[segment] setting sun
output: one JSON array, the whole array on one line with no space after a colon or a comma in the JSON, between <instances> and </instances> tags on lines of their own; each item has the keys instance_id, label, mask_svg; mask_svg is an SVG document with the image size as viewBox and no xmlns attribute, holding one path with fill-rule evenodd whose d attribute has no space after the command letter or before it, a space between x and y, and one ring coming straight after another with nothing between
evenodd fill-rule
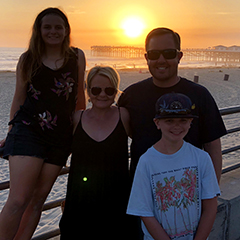
<instances>
[{"instance_id":1,"label":"setting sun","mask_svg":"<svg viewBox=\"0 0 240 240\"><path fill-rule=\"evenodd\" d=\"M122 21L122 27L125 33L125 35L131 38L139 37L142 33L145 26L143 22L140 18L136 17L129 17Z\"/></svg>"}]
</instances>

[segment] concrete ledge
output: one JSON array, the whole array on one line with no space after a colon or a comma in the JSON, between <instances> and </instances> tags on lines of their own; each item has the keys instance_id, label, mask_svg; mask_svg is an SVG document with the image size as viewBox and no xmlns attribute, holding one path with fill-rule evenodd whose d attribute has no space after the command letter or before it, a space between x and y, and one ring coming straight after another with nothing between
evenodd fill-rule
<instances>
[{"instance_id":1,"label":"concrete ledge","mask_svg":"<svg viewBox=\"0 0 240 240\"><path fill-rule=\"evenodd\" d=\"M210 235L208 240L240 240L240 169L236 169L228 173L223 174L221 180L220 187L221 191L221 195L218 199L218 206L216 218ZM59 240L61 236L58 236L50 240Z\"/></svg>"},{"instance_id":2,"label":"concrete ledge","mask_svg":"<svg viewBox=\"0 0 240 240\"><path fill-rule=\"evenodd\" d=\"M240 168L230 172L222 175L220 186L221 191L221 195L218 200L218 209L216 219L210 235L209 240L240 240Z\"/></svg>"}]
</instances>

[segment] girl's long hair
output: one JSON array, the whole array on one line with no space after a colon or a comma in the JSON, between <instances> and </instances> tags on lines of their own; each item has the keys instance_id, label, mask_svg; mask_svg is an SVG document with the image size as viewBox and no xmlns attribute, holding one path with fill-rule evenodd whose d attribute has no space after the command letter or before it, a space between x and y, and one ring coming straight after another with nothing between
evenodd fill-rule
<instances>
[{"instance_id":1,"label":"girl's long hair","mask_svg":"<svg viewBox=\"0 0 240 240\"><path fill-rule=\"evenodd\" d=\"M68 20L66 16L62 11L57 8L47 8L38 14L33 25L32 31L32 35L30 39L28 50L23 54L21 63L20 68L21 66L22 77L25 83L26 82L31 82L31 78L36 74L37 70L41 67L42 63L42 54L45 50L45 44L41 36L41 26L43 17L47 15L56 15L62 18L65 24L65 28L67 29L67 34L62 44L62 53L64 57L64 62L63 66L65 65L68 60L70 55L73 51L70 47L70 33L71 31L70 26Z\"/></svg>"}]
</instances>

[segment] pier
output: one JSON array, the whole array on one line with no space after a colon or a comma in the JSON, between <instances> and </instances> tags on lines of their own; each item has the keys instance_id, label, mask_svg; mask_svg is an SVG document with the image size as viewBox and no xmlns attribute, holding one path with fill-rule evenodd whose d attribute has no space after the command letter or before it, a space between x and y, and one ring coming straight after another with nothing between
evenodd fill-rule
<instances>
[{"instance_id":1,"label":"pier","mask_svg":"<svg viewBox=\"0 0 240 240\"><path fill-rule=\"evenodd\" d=\"M240 230L239 226L240 220L240 210L239 212L240 204L240 159L236 159L236 164L222 169L222 175L220 187L221 191L221 195L218 199L218 208L215 222L208 240L240 240ZM45 240L50 239L55 240L59 240L60 230L57 228L39 235L33 237L32 240ZM51 209L61 207L61 203L64 201L64 197L53 201L45 203L42 211L47 211ZM221 116L232 114L240 113L240 105L231 107L220 109ZM223 148L222 154L228 154L240 150L240 145L236 145L226 149ZM9 181L0 183L0 191L4 190L9 188ZM235 128L227 130L227 134L232 134L240 131L240 126ZM68 174L69 170L69 167L64 167L61 172L60 175ZM79 232L79 236L81 236L81 232Z\"/></svg>"},{"instance_id":2,"label":"pier","mask_svg":"<svg viewBox=\"0 0 240 240\"><path fill-rule=\"evenodd\" d=\"M141 58L143 57L145 52L144 48L129 46L91 46L91 55L94 56L108 57L123 58Z\"/></svg>"},{"instance_id":3,"label":"pier","mask_svg":"<svg viewBox=\"0 0 240 240\"><path fill-rule=\"evenodd\" d=\"M226 48L227 49L221 50L212 48L204 49L190 49L186 48L188 49L182 49L183 55L183 60L191 62L191 61L204 62L214 62L216 65L217 63L234 64L232 65L240 64L240 50L234 50ZM146 52L144 48L129 46L91 46L91 55L94 56L106 57L125 58L143 58L145 53Z\"/></svg>"},{"instance_id":4,"label":"pier","mask_svg":"<svg viewBox=\"0 0 240 240\"><path fill-rule=\"evenodd\" d=\"M212 62L217 63L238 64L240 63L240 51L223 50L211 49L183 49L183 60L185 61L189 61Z\"/></svg>"}]
</instances>

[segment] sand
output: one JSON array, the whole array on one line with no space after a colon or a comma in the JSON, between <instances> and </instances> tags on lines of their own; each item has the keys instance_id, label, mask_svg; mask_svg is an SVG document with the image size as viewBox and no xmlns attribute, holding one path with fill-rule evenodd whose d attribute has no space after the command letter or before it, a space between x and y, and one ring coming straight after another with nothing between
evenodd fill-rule
<instances>
[{"instance_id":1,"label":"sand","mask_svg":"<svg viewBox=\"0 0 240 240\"><path fill-rule=\"evenodd\" d=\"M195 76L199 76L199 83L207 88L214 97L219 108L223 108L233 106L240 105L240 68L199 68L189 69L185 68L179 70L179 75L186 78L193 80ZM15 72L0 72L0 101L1 105L0 118L0 139L3 139L6 135L8 127L9 112L15 88ZM120 90L124 90L128 86L133 83L144 79L150 76L150 75L147 69L131 69L118 70L121 78ZM59 208L43 212L41 220L36 232L38 234L58 227L58 223L61 216L61 212L60 208ZM52 201L58 198L64 198L66 190L67 176L60 176L56 182L47 200L48 201ZM239 144L240 140L240 133L234 133L223 137L222 140L222 148L225 149ZM227 129L239 127L240 113L232 115L226 116L223 118L226 125ZM239 161L240 152L238 151L223 156L224 161L223 164L224 167L231 165ZM9 179L8 170L8 162L0 158L1 169L0 167L0 182L5 181ZM1 210L7 198L8 190L0 191L0 210ZM224 81L225 74L229 75L228 81Z\"/></svg>"}]
</instances>

